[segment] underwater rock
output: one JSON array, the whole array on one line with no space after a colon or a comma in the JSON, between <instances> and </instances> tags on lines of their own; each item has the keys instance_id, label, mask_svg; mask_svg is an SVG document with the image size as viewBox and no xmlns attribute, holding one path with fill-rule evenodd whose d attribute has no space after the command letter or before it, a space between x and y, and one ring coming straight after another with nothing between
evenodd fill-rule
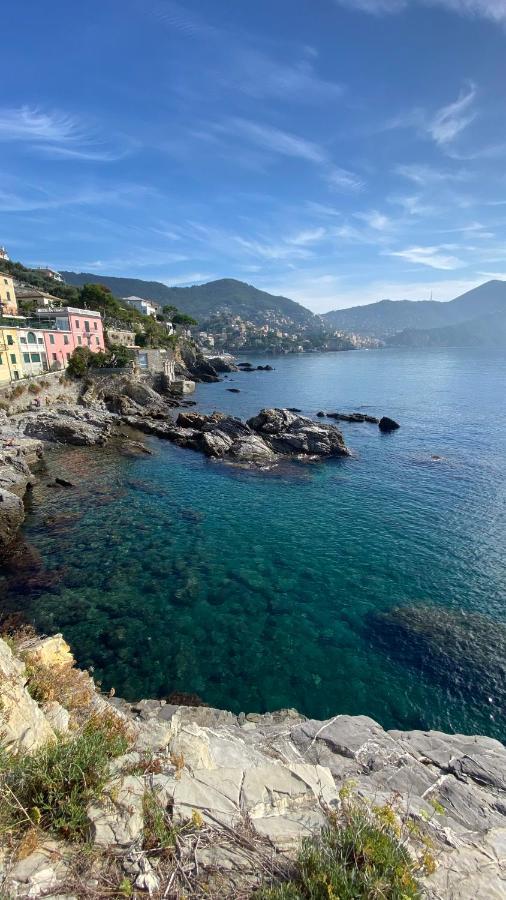
<instances>
[{"instance_id":1,"label":"underwater rock","mask_svg":"<svg viewBox=\"0 0 506 900\"><path fill-rule=\"evenodd\" d=\"M380 420L376 417L371 415L357 412L351 413L346 413L334 412L332 413L326 413L327 417L340 421L351 423L364 423L379 424Z\"/></svg>"}]
</instances>

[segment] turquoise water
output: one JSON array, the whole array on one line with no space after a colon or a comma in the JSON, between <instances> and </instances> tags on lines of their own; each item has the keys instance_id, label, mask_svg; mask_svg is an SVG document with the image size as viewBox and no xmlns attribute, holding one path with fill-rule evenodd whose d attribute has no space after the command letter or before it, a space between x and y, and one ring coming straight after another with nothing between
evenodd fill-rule
<instances>
[{"instance_id":1,"label":"turquoise water","mask_svg":"<svg viewBox=\"0 0 506 900\"><path fill-rule=\"evenodd\" d=\"M485 733L505 738L506 598L506 355L495 352L387 350L273 358L274 372L234 373L220 385L199 385L196 398L202 410L218 408L246 416L266 405L296 406L309 414L325 410L362 410L394 416L402 425L398 432L383 436L374 425L342 425L343 433L354 454L353 459L289 467L276 474L244 473L149 437L153 456L133 459L118 455L114 448L62 449L48 456L48 471L34 491L23 535L29 545L4 581L4 608L21 610L44 631L63 630L82 665L92 666L105 687L130 698L192 691L211 705L251 712L293 706L318 719L341 712L371 715L387 727L426 728ZM72 490L46 487L56 472L79 484ZM228 393L227 386L240 387L241 394Z\"/></svg>"}]
</instances>

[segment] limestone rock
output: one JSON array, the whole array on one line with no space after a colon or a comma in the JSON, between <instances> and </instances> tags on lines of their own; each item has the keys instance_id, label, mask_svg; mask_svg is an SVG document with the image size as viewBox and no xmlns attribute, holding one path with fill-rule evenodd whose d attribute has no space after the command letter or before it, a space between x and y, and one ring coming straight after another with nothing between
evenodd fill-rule
<instances>
[{"instance_id":1,"label":"limestone rock","mask_svg":"<svg viewBox=\"0 0 506 900\"><path fill-rule=\"evenodd\" d=\"M117 845L123 847L128 846L136 841L141 835L143 826L143 799L145 791L144 779L136 776L124 776L113 780L109 784L100 803L89 807L87 812L90 825L90 836L93 843L103 846Z\"/></svg>"},{"instance_id":2,"label":"limestone rock","mask_svg":"<svg viewBox=\"0 0 506 900\"><path fill-rule=\"evenodd\" d=\"M29 898L48 897L50 892L52 897L59 886L64 882L68 867L63 846L52 840L48 840L39 848L34 851L27 857L18 861L10 871L4 884L4 888L9 892L4 895L14 898Z\"/></svg>"},{"instance_id":3,"label":"limestone rock","mask_svg":"<svg viewBox=\"0 0 506 900\"><path fill-rule=\"evenodd\" d=\"M23 663L13 655L8 645L0 638L0 722L1 744L10 752L17 752L21 751L32 752L55 738L54 731L40 708L30 695L25 687L27 679Z\"/></svg>"},{"instance_id":4,"label":"limestone rock","mask_svg":"<svg viewBox=\"0 0 506 900\"><path fill-rule=\"evenodd\" d=\"M51 669L59 669L71 667L74 663L74 658L69 646L60 632L50 637L40 638L28 642L22 645L20 649L24 659L29 665L36 666L41 666Z\"/></svg>"}]
</instances>

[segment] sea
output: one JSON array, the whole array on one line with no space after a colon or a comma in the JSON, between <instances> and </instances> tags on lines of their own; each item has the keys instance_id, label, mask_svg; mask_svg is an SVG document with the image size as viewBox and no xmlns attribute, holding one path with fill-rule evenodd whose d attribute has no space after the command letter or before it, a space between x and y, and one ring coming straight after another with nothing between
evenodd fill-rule
<instances>
[{"instance_id":1,"label":"sea","mask_svg":"<svg viewBox=\"0 0 506 900\"><path fill-rule=\"evenodd\" d=\"M153 437L143 438L152 455L120 454L117 446L56 448L47 454L27 503L27 517L16 551L0 578L2 612L25 618L44 633L63 632L81 666L90 668L104 689L130 699L190 694L209 705L238 712L261 712L291 707L317 720L341 714L370 715L387 729L428 729L506 737L506 354L498 351L388 349L246 358L254 364L271 364L275 370L231 373L218 384L197 385L196 410L222 410L244 418L264 407L295 407L310 417L320 410L390 415L400 423L400 430L385 435L373 424L339 424L353 456L345 459L284 465L272 471L245 470L217 462ZM74 483L73 488L51 486L56 474Z\"/></svg>"}]
</instances>

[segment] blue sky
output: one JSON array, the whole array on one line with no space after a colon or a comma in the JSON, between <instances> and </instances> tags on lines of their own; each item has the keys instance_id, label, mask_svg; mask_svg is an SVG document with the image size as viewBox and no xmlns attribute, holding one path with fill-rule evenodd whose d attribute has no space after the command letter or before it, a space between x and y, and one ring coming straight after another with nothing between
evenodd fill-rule
<instances>
[{"instance_id":1,"label":"blue sky","mask_svg":"<svg viewBox=\"0 0 506 900\"><path fill-rule=\"evenodd\" d=\"M13 257L28 263L184 284L233 276L296 299L318 312L380 299L447 299L491 277L506 277L506 0L209 0L91 0L79 5L58 0L9 4L2 14L2 88L0 106L0 239Z\"/></svg>"}]
</instances>

